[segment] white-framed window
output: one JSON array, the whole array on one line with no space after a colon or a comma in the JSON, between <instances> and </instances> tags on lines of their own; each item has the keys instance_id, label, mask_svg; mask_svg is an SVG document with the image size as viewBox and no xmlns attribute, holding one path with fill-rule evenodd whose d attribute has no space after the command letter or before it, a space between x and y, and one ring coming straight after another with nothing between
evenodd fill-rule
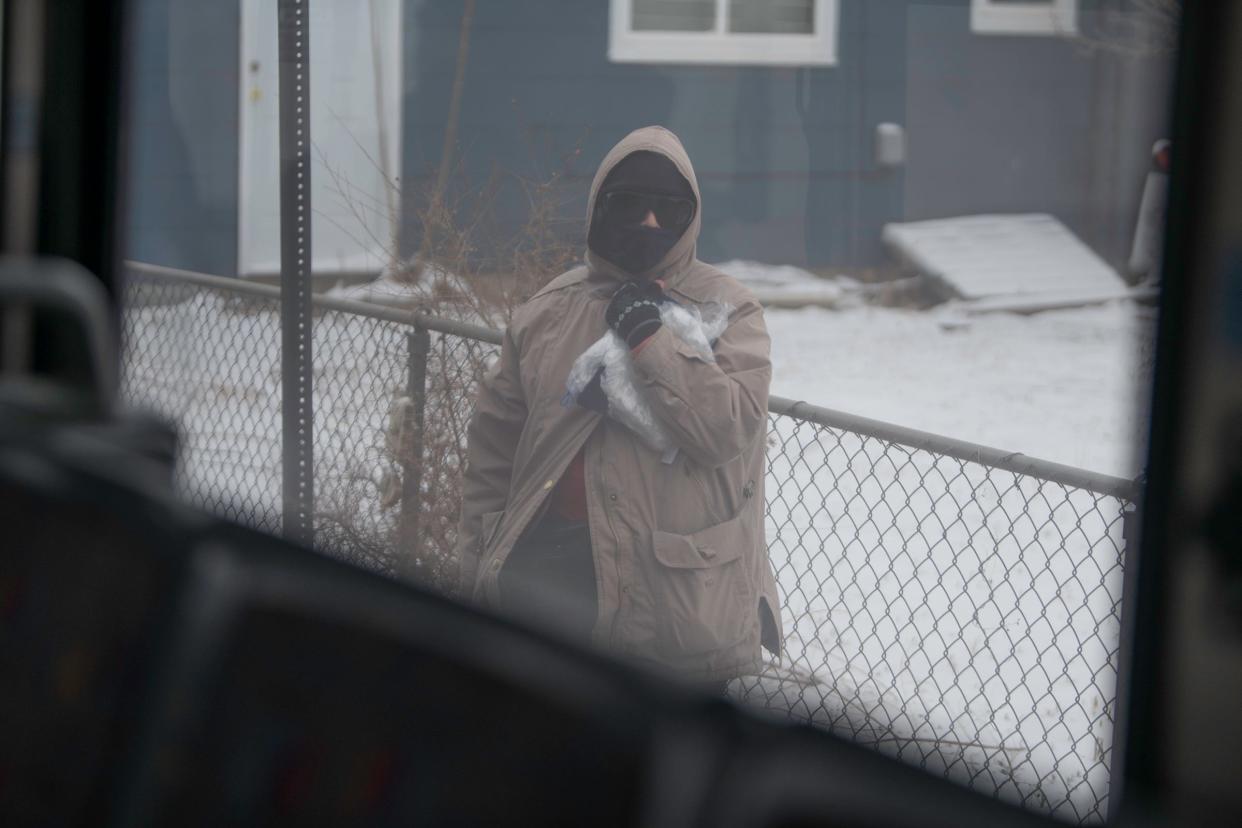
<instances>
[{"instance_id":1,"label":"white-framed window","mask_svg":"<svg viewBox=\"0 0 1242 828\"><path fill-rule=\"evenodd\" d=\"M983 34L1032 35L1067 35L1077 33L1077 0L972 0L971 11L971 28L973 32Z\"/></svg>"},{"instance_id":2,"label":"white-framed window","mask_svg":"<svg viewBox=\"0 0 1242 828\"><path fill-rule=\"evenodd\" d=\"M836 63L838 0L611 0L609 59L616 62L785 65L789 66L832 65Z\"/></svg>"}]
</instances>

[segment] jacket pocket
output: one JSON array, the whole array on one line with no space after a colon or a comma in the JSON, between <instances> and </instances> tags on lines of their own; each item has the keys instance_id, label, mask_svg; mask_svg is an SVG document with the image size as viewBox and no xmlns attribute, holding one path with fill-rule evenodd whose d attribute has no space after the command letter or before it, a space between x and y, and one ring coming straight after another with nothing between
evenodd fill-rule
<instances>
[{"instance_id":1,"label":"jacket pocket","mask_svg":"<svg viewBox=\"0 0 1242 828\"><path fill-rule=\"evenodd\" d=\"M725 521L734 511L726 508L719 498L713 496L712 486L700 467L681 451L673 464L661 466L655 497L656 525L669 534L691 534L707 524L717 524Z\"/></svg>"},{"instance_id":2,"label":"jacket pocket","mask_svg":"<svg viewBox=\"0 0 1242 828\"><path fill-rule=\"evenodd\" d=\"M744 514L691 534L677 534L660 531L653 532L653 554L659 565L653 575L652 591L657 602L659 646L666 657L702 654L724 649L742 640L757 617L749 597L750 589L742 556L749 538Z\"/></svg>"}]
</instances>

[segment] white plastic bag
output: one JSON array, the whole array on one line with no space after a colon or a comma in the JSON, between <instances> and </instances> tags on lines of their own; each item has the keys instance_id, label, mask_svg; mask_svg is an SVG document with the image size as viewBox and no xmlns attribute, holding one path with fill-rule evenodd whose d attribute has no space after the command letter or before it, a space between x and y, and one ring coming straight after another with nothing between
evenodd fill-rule
<instances>
[{"instance_id":1,"label":"white plastic bag","mask_svg":"<svg viewBox=\"0 0 1242 828\"><path fill-rule=\"evenodd\" d=\"M608 402L608 416L630 429L651 448L661 453L663 462L670 463L675 459L677 448L650 408L635 379L635 368L631 351L617 334L610 330L575 361L568 376L564 404L573 404L601 367L604 371L601 381L601 389ZM700 311L698 307L687 308L672 302L666 302L660 306L661 321L673 335L699 352L707 362L715 362L712 346L727 327L732 308L724 303L709 303Z\"/></svg>"}]
</instances>

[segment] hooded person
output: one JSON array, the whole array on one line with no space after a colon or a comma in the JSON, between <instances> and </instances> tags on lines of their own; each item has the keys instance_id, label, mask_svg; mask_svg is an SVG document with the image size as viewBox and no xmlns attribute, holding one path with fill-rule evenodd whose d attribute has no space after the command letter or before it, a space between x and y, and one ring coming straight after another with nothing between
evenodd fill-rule
<instances>
[{"instance_id":1,"label":"hooded person","mask_svg":"<svg viewBox=\"0 0 1242 828\"><path fill-rule=\"evenodd\" d=\"M557 277L517 310L504 334L500 357L482 381L470 428L458 541L459 589L463 597L585 640L622 657L660 666L689 681L715 685L758 669L763 647L778 655L782 638L776 589L764 535L764 486L767 408L770 379L769 341L760 304L743 286L695 256L702 219L701 194L688 155L673 132L654 126L633 131L608 152L594 178L588 198L586 263ZM625 358L597 371L589 385L574 392L570 379L586 354L612 338ZM618 415L617 376L623 377L669 450L663 450L631 420ZM715 312L719 323L703 322Z\"/></svg>"}]
</instances>

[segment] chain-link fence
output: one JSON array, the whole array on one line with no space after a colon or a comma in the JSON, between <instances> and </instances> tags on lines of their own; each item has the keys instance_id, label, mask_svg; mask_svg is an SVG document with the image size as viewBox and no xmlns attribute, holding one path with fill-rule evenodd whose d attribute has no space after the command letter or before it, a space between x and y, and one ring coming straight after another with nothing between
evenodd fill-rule
<instances>
[{"instance_id":1,"label":"chain-link fence","mask_svg":"<svg viewBox=\"0 0 1242 828\"><path fill-rule=\"evenodd\" d=\"M786 653L780 664L740 683L739 694L749 702L784 711L983 791L1077 822L1102 821L1106 813L1115 706L1124 547L1122 531L1130 484L800 405L777 400L770 422L767 487L767 541L782 593Z\"/></svg>"},{"instance_id":2,"label":"chain-link fence","mask_svg":"<svg viewBox=\"0 0 1242 828\"><path fill-rule=\"evenodd\" d=\"M240 283L223 287L174 279L137 276L129 280L123 323L122 389L128 401L162 414L177 424L180 443L177 466L179 487L191 500L219 514L277 534L282 529L281 384L279 293L274 288ZM315 521L317 544L341 552L360 564L383 571L395 571L402 468L398 446L409 373L410 314L360 314L321 305L313 321Z\"/></svg>"},{"instance_id":3,"label":"chain-link fence","mask_svg":"<svg viewBox=\"0 0 1242 828\"><path fill-rule=\"evenodd\" d=\"M781 590L786 652L759 675L738 680L730 689L738 699L820 726L985 792L1076 822L1102 822L1107 810L1122 593L1124 515L1132 502L1131 483L783 400L773 399L769 428L766 536ZM364 565L441 584L456 530L466 431L478 376L497 350L497 332L404 311L320 298L314 323L314 511L317 544ZM131 281L124 321L124 390L129 400L174 418L182 436L179 471L182 488L196 503L243 522L279 532L281 507L279 297L277 289L229 280L148 270Z\"/></svg>"}]
</instances>

